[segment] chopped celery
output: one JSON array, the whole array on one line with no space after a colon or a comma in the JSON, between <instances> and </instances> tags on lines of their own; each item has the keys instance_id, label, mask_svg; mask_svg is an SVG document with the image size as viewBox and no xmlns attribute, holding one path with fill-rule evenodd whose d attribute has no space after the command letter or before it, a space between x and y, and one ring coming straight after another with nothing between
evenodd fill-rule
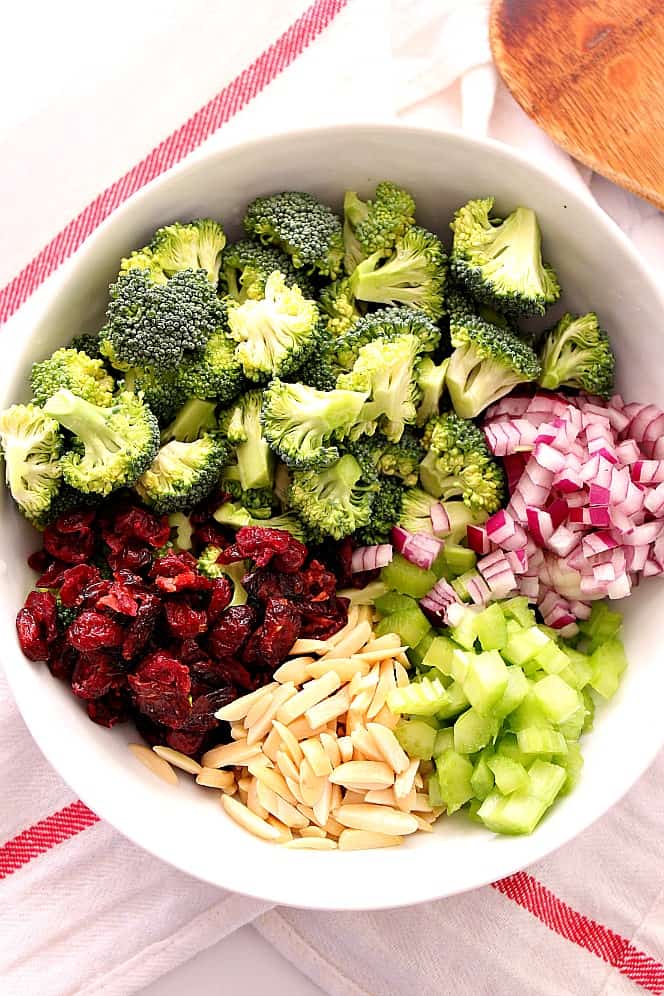
<instances>
[{"instance_id":1,"label":"chopped celery","mask_svg":"<svg viewBox=\"0 0 664 996\"><path fill-rule=\"evenodd\" d=\"M420 640L416 646L409 647L407 654L410 663L417 666L423 664L425 658L429 649L435 638L433 630L431 628L424 637Z\"/></svg>"},{"instance_id":2,"label":"chopped celery","mask_svg":"<svg viewBox=\"0 0 664 996\"><path fill-rule=\"evenodd\" d=\"M456 811L473 797L473 792L470 781L473 773L473 766L466 758L452 750L448 750L435 760L441 795L449 815Z\"/></svg>"},{"instance_id":3,"label":"chopped celery","mask_svg":"<svg viewBox=\"0 0 664 996\"><path fill-rule=\"evenodd\" d=\"M488 745L497 736L499 724L497 719L480 714L475 708L470 708L459 716L454 725L454 749L460 754L474 754Z\"/></svg>"},{"instance_id":4,"label":"chopped celery","mask_svg":"<svg viewBox=\"0 0 664 996\"><path fill-rule=\"evenodd\" d=\"M568 751L566 755L553 755L553 761L565 768L566 774L566 778L560 794L567 794L576 785L580 778L584 762L582 757L580 745L576 742L568 740Z\"/></svg>"},{"instance_id":5,"label":"chopped celery","mask_svg":"<svg viewBox=\"0 0 664 996\"><path fill-rule=\"evenodd\" d=\"M502 696L493 707L492 712L498 719L504 719L519 706L529 691L529 683L522 669L516 665L507 666L507 685Z\"/></svg>"},{"instance_id":6,"label":"chopped celery","mask_svg":"<svg viewBox=\"0 0 664 996\"><path fill-rule=\"evenodd\" d=\"M622 626L622 618L620 614L610 609L606 602L596 601L592 604L590 619L579 622L579 629L581 633L589 642L589 651L593 651L602 644L617 636Z\"/></svg>"},{"instance_id":7,"label":"chopped celery","mask_svg":"<svg viewBox=\"0 0 664 996\"><path fill-rule=\"evenodd\" d=\"M529 793L549 806L551 805L565 783L566 774L563 766L537 759L528 767L529 785Z\"/></svg>"},{"instance_id":8,"label":"chopped celery","mask_svg":"<svg viewBox=\"0 0 664 996\"><path fill-rule=\"evenodd\" d=\"M561 733L551 728L529 727L518 731L517 740L520 750L525 754L552 754L556 753L567 754L567 742Z\"/></svg>"},{"instance_id":9,"label":"chopped celery","mask_svg":"<svg viewBox=\"0 0 664 996\"><path fill-rule=\"evenodd\" d=\"M467 589L466 584L467 581L478 576L478 572L474 569L465 572L462 574L454 578L451 582L452 586L461 600L465 602L471 601L470 595Z\"/></svg>"},{"instance_id":10,"label":"chopped celery","mask_svg":"<svg viewBox=\"0 0 664 996\"><path fill-rule=\"evenodd\" d=\"M453 652L457 649L454 644L449 638L441 636L435 636L432 639L422 661L423 667L434 667L445 675L449 675Z\"/></svg>"},{"instance_id":11,"label":"chopped celery","mask_svg":"<svg viewBox=\"0 0 664 996\"><path fill-rule=\"evenodd\" d=\"M483 801L492 790L494 786L494 775L489 764L489 759L493 756L490 751L484 750L479 756L474 765L473 773L471 777L471 785L474 795L477 800Z\"/></svg>"},{"instance_id":12,"label":"chopped celery","mask_svg":"<svg viewBox=\"0 0 664 996\"><path fill-rule=\"evenodd\" d=\"M467 606L459 623L455 626L449 628L451 638L458 644L468 650L471 650L474 646L477 635L476 624L478 613Z\"/></svg>"},{"instance_id":13,"label":"chopped celery","mask_svg":"<svg viewBox=\"0 0 664 996\"><path fill-rule=\"evenodd\" d=\"M461 684L454 680L446 689L446 699L444 703L436 713L437 717L442 720L446 720L458 715L469 706L469 702L463 691Z\"/></svg>"},{"instance_id":14,"label":"chopped celery","mask_svg":"<svg viewBox=\"0 0 664 996\"><path fill-rule=\"evenodd\" d=\"M498 603L492 603L476 615L476 632L483 650L501 650L507 642L508 637L505 617Z\"/></svg>"},{"instance_id":15,"label":"chopped celery","mask_svg":"<svg viewBox=\"0 0 664 996\"><path fill-rule=\"evenodd\" d=\"M502 650L502 655L509 663L522 666L534 658L550 641L538 626L533 626L528 629L522 629L517 632L509 632L508 626L508 642Z\"/></svg>"},{"instance_id":16,"label":"chopped celery","mask_svg":"<svg viewBox=\"0 0 664 996\"><path fill-rule=\"evenodd\" d=\"M492 708L502 697L507 687L508 678L507 667L497 650L483 652L479 654L468 654L468 658L466 675L461 680L464 692L473 707L483 715L489 714Z\"/></svg>"},{"instance_id":17,"label":"chopped celery","mask_svg":"<svg viewBox=\"0 0 664 996\"><path fill-rule=\"evenodd\" d=\"M534 610L530 607L526 596L518 596L509 599L501 603L501 609L507 619L511 619L516 621L522 629L527 629L531 627L535 624L536 619Z\"/></svg>"},{"instance_id":18,"label":"chopped celery","mask_svg":"<svg viewBox=\"0 0 664 996\"><path fill-rule=\"evenodd\" d=\"M445 688L437 677L432 678L424 677L416 682L412 682L406 686L392 689L388 694L387 703L389 708L392 712L418 716L432 716L438 713L444 706L447 700L447 693Z\"/></svg>"},{"instance_id":19,"label":"chopped celery","mask_svg":"<svg viewBox=\"0 0 664 996\"><path fill-rule=\"evenodd\" d=\"M510 732L501 734L495 745L495 752L501 756L508 757L520 763L524 761L524 756L519 747L517 742L516 735Z\"/></svg>"},{"instance_id":20,"label":"chopped celery","mask_svg":"<svg viewBox=\"0 0 664 996\"><path fill-rule=\"evenodd\" d=\"M417 599L424 597L435 584L437 579L434 573L418 567L399 554L395 554L391 563L382 569L380 578L389 588Z\"/></svg>"},{"instance_id":21,"label":"chopped celery","mask_svg":"<svg viewBox=\"0 0 664 996\"><path fill-rule=\"evenodd\" d=\"M595 705L595 701L592 695L587 688L583 688L582 695L586 714L582 732L585 733L591 731L594 725Z\"/></svg>"},{"instance_id":22,"label":"chopped celery","mask_svg":"<svg viewBox=\"0 0 664 996\"><path fill-rule=\"evenodd\" d=\"M452 581L456 575L453 573L448 564L444 554L444 550L442 550L434 561L431 567L431 570L435 575L437 579L444 579L448 581Z\"/></svg>"},{"instance_id":23,"label":"chopped celery","mask_svg":"<svg viewBox=\"0 0 664 996\"><path fill-rule=\"evenodd\" d=\"M479 810L483 801L477 798L474 798L469 801L466 811L469 819L472 821L483 825L481 820L478 815Z\"/></svg>"},{"instance_id":24,"label":"chopped celery","mask_svg":"<svg viewBox=\"0 0 664 996\"><path fill-rule=\"evenodd\" d=\"M504 796L517 791L527 790L529 786L529 778L527 770L520 762L504 756L496 755L488 761L488 765L493 773L496 787Z\"/></svg>"},{"instance_id":25,"label":"chopped celery","mask_svg":"<svg viewBox=\"0 0 664 996\"><path fill-rule=\"evenodd\" d=\"M627 665L624 649L621 641L614 638L603 643L593 651L590 660L592 671L592 676L589 683L603 698L608 699L614 695L619 685L621 677Z\"/></svg>"},{"instance_id":26,"label":"chopped celery","mask_svg":"<svg viewBox=\"0 0 664 996\"><path fill-rule=\"evenodd\" d=\"M525 792L517 792L506 797L494 790L484 801L477 814L487 828L497 833L506 834L529 834L534 830L547 809L547 804Z\"/></svg>"},{"instance_id":27,"label":"chopped celery","mask_svg":"<svg viewBox=\"0 0 664 996\"><path fill-rule=\"evenodd\" d=\"M337 593L338 596L348 599L351 606L356 605L374 605L375 599L388 592L389 586L380 580L375 580L366 585L364 588L350 588L340 589Z\"/></svg>"},{"instance_id":28,"label":"chopped celery","mask_svg":"<svg viewBox=\"0 0 664 996\"><path fill-rule=\"evenodd\" d=\"M584 688L589 682L592 675L592 667L589 656L580 652L573 648L565 645L565 653L569 660L568 664L559 674L570 686L580 690Z\"/></svg>"},{"instance_id":29,"label":"chopped celery","mask_svg":"<svg viewBox=\"0 0 664 996\"><path fill-rule=\"evenodd\" d=\"M468 548L456 544L446 543L443 550L442 554L446 562L449 567L453 577L457 577L471 571L475 568L477 560L476 554Z\"/></svg>"},{"instance_id":30,"label":"chopped celery","mask_svg":"<svg viewBox=\"0 0 664 996\"><path fill-rule=\"evenodd\" d=\"M558 729L568 741L574 741L578 740L582 733L586 718L586 709L581 696L577 691L579 698L579 704L576 709L567 720L558 724Z\"/></svg>"},{"instance_id":31,"label":"chopped celery","mask_svg":"<svg viewBox=\"0 0 664 996\"><path fill-rule=\"evenodd\" d=\"M539 650L535 656L534 660L538 666L549 674L557 674L569 665L569 656L551 640Z\"/></svg>"},{"instance_id":32,"label":"chopped celery","mask_svg":"<svg viewBox=\"0 0 664 996\"><path fill-rule=\"evenodd\" d=\"M437 731L434 747L433 757L438 757L446 750L454 748L454 731L452 727L446 727Z\"/></svg>"},{"instance_id":33,"label":"chopped celery","mask_svg":"<svg viewBox=\"0 0 664 996\"><path fill-rule=\"evenodd\" d=\"M380 637L389 633L397 633L403 646L416 646L420 641L431 629L431 625L419 607L415 605L415 608L404 611L398 611L384 617L375 629L376 635Z\"/></svg>"},{"instance_id":34,"label":"chopped celery","mask_svg":"<svg viewBox=\"0 0 664 996\"><path fill-rule=\"evenodd\" d=\"M455 647L449 658L448 671L454 680L461 683L465 680L469 665L472 655L468 652Z\"/></svg>"},{"instance_id":35,"label":"chopped celery","mask_svg":"<svg viewBox=\"0 0 664 996\"><path fill-rule=\"evenodd\" d=\"M517 732L522 729L533 727L548 728L551 724L542 707L533 694L533 688L530 682L527 694L519 705L510 715L508 721L509 728L513 731Z\"/></svg>"},{"instance_id":36,"label":"chopped celery","mask_svg":"<svg viewBox=\"0 0 664 996\"><path fill-rule=\"evenodd\" d=\"M566 722L572 716L582 703L578 692L569 686L557 674L550 674L535 683L532 688L532 696L541 707L547 718L556 725Z\"/></svg>"},{"instance_id":37,"label":"chopped celery","mask_svg":"<svg viewBox=\"0 0 664 996\"><path fill-rule=\"evenodd\" d=\"M416 719L408 720L401 719L395 728L394 732L396 737L403 749L410 757L427 760L432 759L437 730L424 721Z\"/></svg>"},{"instance_id":38,"label":"chopped celery","mask_svg":"<svg viewBox=\"0 0 664 996\"><path fill-rule=\"evenodd\" d=\"M386 616L396 612L418 608L417 601L410 596L401 594L395 591L389 591L375 600L374 605L381 616Z\"/></svg>"},{"instance_id":39,"label":"chopped celery","mask_svg":"<svg viewBox=\"0 0 664 996\"><path fill-rule=\"evenodd\" d=\"M429 776L427 784L429 803L433 809L440 809L444 808L445 803L441 793L437 770Z\"/></svg>"}]
</instances>

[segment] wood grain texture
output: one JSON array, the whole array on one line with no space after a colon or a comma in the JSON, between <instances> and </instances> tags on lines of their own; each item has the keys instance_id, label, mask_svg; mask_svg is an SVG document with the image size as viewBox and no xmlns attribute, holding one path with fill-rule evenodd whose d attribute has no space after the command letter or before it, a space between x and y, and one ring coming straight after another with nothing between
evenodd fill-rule
<instances>
[{"instance_id":1,"label":"wood grain texture","mask_svg":"<svg viewBox=\"0 0 664 996\"><path fill-rule=\"evenodd\" d=\"M490 39L495 61L502 78L523 110L565 150L595 171L664 209L664 0L493 0L490 21Z\"/></svg>"}]
</instances>

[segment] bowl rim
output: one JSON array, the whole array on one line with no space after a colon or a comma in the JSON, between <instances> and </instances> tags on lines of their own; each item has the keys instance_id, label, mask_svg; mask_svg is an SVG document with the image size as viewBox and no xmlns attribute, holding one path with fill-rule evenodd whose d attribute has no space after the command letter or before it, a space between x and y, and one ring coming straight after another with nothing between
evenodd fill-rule
<instances>
[{"instance_id":1,"label":"bowl rim","mask_svg":"<svg viewBox=\"0 0 664 996\"><path fill-rule=\"evenodd\" d=\"M220 882L213 867L208 876L167 854L160 843L125 827L114 812L114 802L106 797L100 780L96 783L87 778L79 766L73 765L64 773L55 759L59 753L52 733L32 716L18 681L2 661L9 686L29 732L48 762L78 796L98 816L139 847L177 869L202 881L263 901L317 910L357 910L390 909L445 898L488 885L495 880L515 873L557 850L583 832L618 802L652 764L664 743L664 728L659 745L648 756L642 757L631 781L619 787L597 813L584 817L567 832L562 833L554 845L536 833L523 839L523 859L515 859L511 850L506 851L507 858L495 856L495 867L491 874L479 873L466 884L441 891L434 876L422 877L415 883L399 882L400 897L367 900L360 896L342 905L313 901L307 884L292 880L292 895L285 896L282 889L263 882L259 888L246 873L238 873L232 861L225 865L224 883ZM468 154L492 154L505 162L518 164L564 195L572 208L579 207L593 217L598 226L617 240L631 265L640 272L664 312L664 293L660 289L654 269L642 258L629 238L601 208L589 192L587 199L575 185L548 172L544 165L531 161L525 152L488 137L470 135L460 130L408 125L398 121L378 122L335 124L278 131L225 145L177 165L152 180L120 205L90 235L58 274L49 294L39 301L36 314L31 316L32 334L37 334L55 300L67 295L76 284L81 266L108 230L152 195L155 189L178 183L217 160L222 168L225 158L237 154L264 153L271 143L332 138L336 136L355 136L360 140L372 134L392 137L394 141L408 140L409 136L447 140L467 146ZM312 872L322 856L311 851ZM12 377L3 377L6 386Z\"/></svg>"}]
</instances>

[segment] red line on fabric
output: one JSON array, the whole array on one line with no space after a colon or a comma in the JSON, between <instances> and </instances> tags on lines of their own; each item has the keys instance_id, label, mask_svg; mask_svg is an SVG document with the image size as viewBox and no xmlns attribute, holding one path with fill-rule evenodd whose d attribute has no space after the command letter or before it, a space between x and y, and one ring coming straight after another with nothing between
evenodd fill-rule
<instances>
[{"instance_id":1,"label":"red line on fabric","mask_svg":"<svg viewBox=\"0 0 664 996\"><path fill-rule=\"evenodd\" d=\"M0 847L0 879L4 879L28 863L34 858L48 851L55 846L66 841L99 821L99 817L80 801L76 801L26 829Z\"/></svg>"},{"instance_id":2,"label":"red line on fabric","mask_svg":"<svg viewBox=\"0 0 664 996\"><path fill-rule=\"evenodd\" d=\"M241 110L292 63L333 20L350 0L316 0L280 37L230 83L150 152L147 156L102 192L50 241L16 277L0 290L0 324L6 321L28 298L84 241L116 208L144 185L182 160Z\"/></svg>"},{"instance_id":3,"label":"red line on fabric","mask_svg":"<svg viewBox=\"0 0 664 996\"><path fill-rule=\"evenodd\" d=\"M525 872L520 872L492 884L494 888L532 914L551 930L585 949L612 966L642 988L658 996L664 995L664 965L635 947L629 940L591 918L582 914L554 895L547 887Z\"/></svg>"}]
</instances>

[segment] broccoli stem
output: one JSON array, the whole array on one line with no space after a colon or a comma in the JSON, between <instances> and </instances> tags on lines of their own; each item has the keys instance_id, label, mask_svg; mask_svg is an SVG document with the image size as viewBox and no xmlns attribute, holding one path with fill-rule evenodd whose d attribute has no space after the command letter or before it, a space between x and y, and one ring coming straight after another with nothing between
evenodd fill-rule
<instances>
[{"instance_id":1,"label":"broccoli stem","mask_svg":"<svg viewBox=\"0 0 664 996\"><path fill-rule=\"evenodd\" d=\"M107 420L108 414L112 409L99 407L67 391L59 391L49 399L43 409L63 426L82 440L86 447L101 460L106 452L114 453L122 449L122 440L109 428Z\"/></svg>"},{"instance_id":2,"label":"broccoli stem","mask_svg":"<svg viewBox=\"0 0 664 996\"><path fill-rule=\"evenodd\" d=\"M203 400L196 398L191 398L180 410L174 420L161 434L162 443L174 440L185 442L193 442L200 436L201 432L215 428L216 424L215 414L216 402Z\"/></svg>"}]
</instances>

